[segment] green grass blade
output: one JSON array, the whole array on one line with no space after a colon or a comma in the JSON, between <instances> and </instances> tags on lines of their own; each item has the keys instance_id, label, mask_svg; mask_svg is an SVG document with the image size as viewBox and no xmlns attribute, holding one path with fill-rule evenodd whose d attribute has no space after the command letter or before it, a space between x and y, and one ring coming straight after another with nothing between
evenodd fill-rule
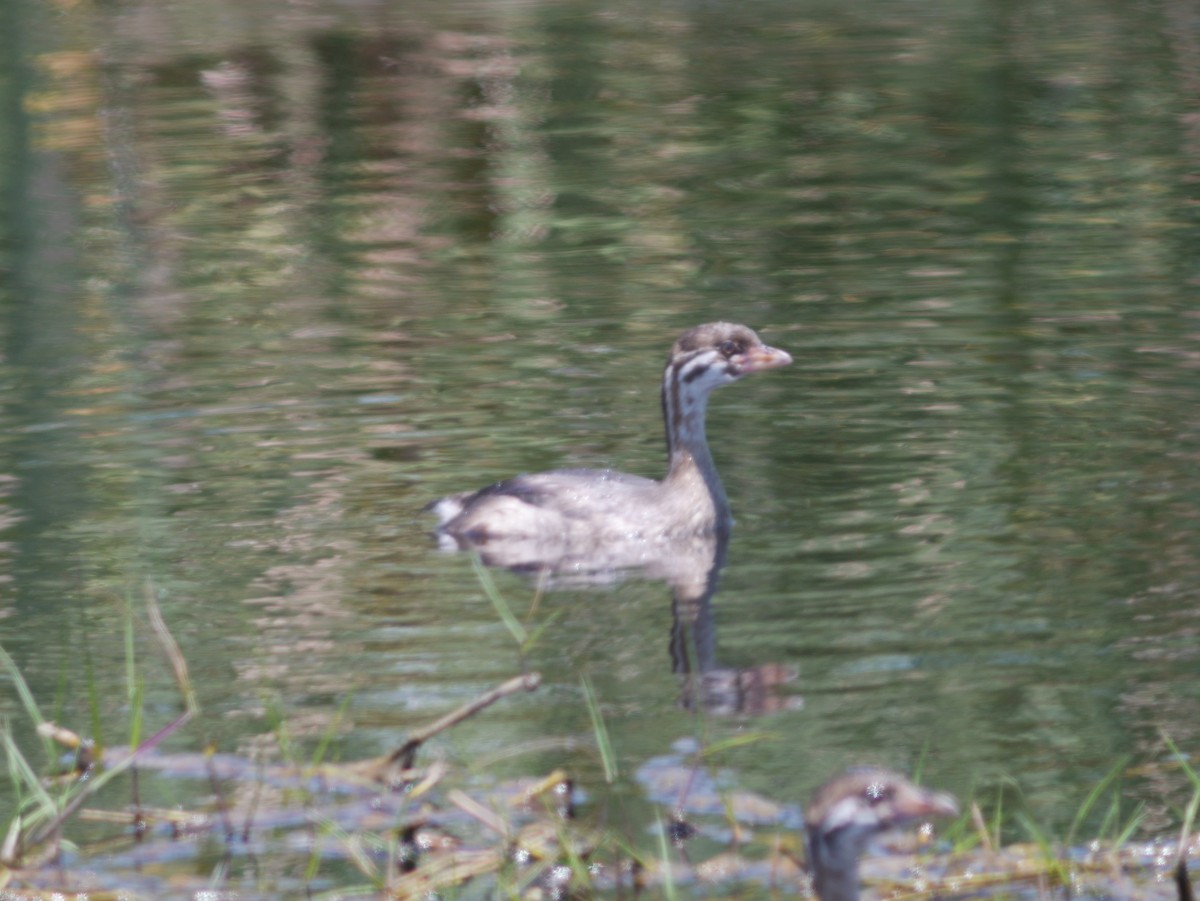
<instances>
[{"instance_id":1,"label":"green grass blade","mask_svg":"<svg viewBox=\"0 0 1200 901\"><path fill-rule=\"evenodd\" d=\"M611 743L610 737L591 682L586 676L582 676L581 681L589 714L592 724L598 750L600 754L605 774L606 783L612 784L619 774L619 767Z\"/></svg>"},{"instance_id":2,"label":"green grass blade","mask_svg":"<svg viewBox=\"0 0 1200 901\"><path fill-rule=\"evenodd\" d=\"M915 784L921 784L925 764L928 757L930 745L927 739L923 744L919 755L916 762L911 771L911 778Z\"/></svg>"},{"instance_id":3,"label":"green grass blade","mask_svg":"<svg viewBox=\"0 0 1200 901\"><path fill-rule=\"evenodd\" d=\"M136 657L134 634L134 619L132 609L127 601L125 608L124 627L123 631L124 639L126 677L127 699L130 705L134 704L137 684Z\"/></svg>"},{"instance_id":4,"label":"green grass blade","mask_svg":"<svg viewBox=\"0 0 1200 901\"><path fill-rule=\"evenodd\" d=\"M1175 760L1196 789L1200 790L1200 777L1187 761L1187 757L1183 754L1164 729L1159 731L1165 743L1175 758Z\"/></svg>"},{"instance_id":5,"label":"green grass blade","mask_svg":"<svg viewBox=\"0 0 1200 901\"><path fill-rule=\"evenodd\" d=\"M55 801L46 790L40 779L17 746L6 722L0 740L9 763L10 772L13 776L15 782L30 792L37 804L37 816L52 816L57 812L58 806Z\"/></svg>"},{"instance_id":6,"label":"green grass blade","mask_svg":"<svg viewBox=\"0 0 1200 901\"><path fill-rule=\"evenodd\" d=\"M656 814L656 831L658 835L659 851L662 869L662 885L663 895L666 901L678 901L678 893L674 882L671 850L667 828Z\"/></svg>"},{"instance_id":7,"label":"green grass blade","mask_svg":"<svg viewBox=\"0 0 1200 901\"><path fill-rule=\"evenodd\" d=\"M1018 812L1015 818L1025 831L1029 837L1040 849L1047 872L1053 873L1060 882L1065 878L1064 868L1055 851L1053 845L1043 829L1029 816L1023 812Z\"/></svg>"},{"instance_id":8,"label":"green grass blade","mask_svg":"<svg viewBox=\"0 0 1200 901\"><path fill-rule=\"evenodd\" d=\"M561 618L563 611L558 610L549 615L529 632L527 640L522 645L521 650L524 655L535 646L546 628Z\"/></svg>"},{"instance_id":9,"label":"green grass blade","mask_svg":"<svg viewBox=\"0 0 1200 901\"><path fill-rule=\"evenodd\" d=\"M993 848L998 849L1002 847L1002 830L1004 803L1003 784L998 795L996 805L992 821L992 832L990 839Z\"/></svg>"},{"instance_id":10,"label":"green grass blade","mask_svg":"<svg viewBox=\"0 0 1200 901\"><path fill-rule=\"evenodd\" d=\"M1187 761L1187 759L1165 731L1161 729L1162 738L1178 764L1193 786L1193 794L1182 816L1180 848L1181 852L1193 830L1197 816L1200 811L1200 777Z\"/></svg>"},{"instance_id":11,"label":"green grass blade","mask_svg":"<svg viewBox=\"0 0 1200 901\"><path fill-rule=\"evenodd\" d=\"M1096 834L1098 838L1103 839L1120 819L1120 797L1119 792L1114 792L1108 808Z\"/></svg>"},{"instance_id":12,"label":"green grass blade","mask_svg":"<svg viewBox=\"0 0 1200 901\"><path fill-rule=\"evenodd\" d=\"M510 606L500 593L490 573L477 554L472 554L471 558L474 571L486 596L490 599L502 621L508 629L519 646L525 647L529 637L527 631L514 614Z\"/></svg>"},{"instance_id":13,"label":"green grass blade","mask_svg":"<svg viewBox=\"0 0 1200 901\"><path fill-rule=\"evenodd\" d=\"M1114 839L1114 847L1119 848L1126 844L1141 824L1145 816L1145 803L1139 803L1136 807L1132 816L1122 831L1118 833Z\"/></svg>"},{"instance_id":14,"label":"green grass blade","mask_svg":"<svg viewBox=\"0 0 1200 901\"><path fill-rule=\"evenodd\" d=\"M264 717L269 730L274 734L280 757L291 765L299 767L299 761L296 754L282 709L274 702L270 702L266 708Z\"/></svg>"},{"instance_id":15,"label":"green grass blade","mask_svg":"<svg viewBox=\"0 0 1200 901\"><path fill-rule=\"evenodd\" d=\"M28 686L13 660L5 650L0 645L0 670L6 671L13 682L19 697L30 718L38 726L45 721Z\"/></svg>"},{"instance_id":16,"label":"green grass blade","mask_svg":"<svg viewBox=\"0 0 1200 901\"><path fill-rule=\"evenodd\" d=\"M84 664L92 738L100 752L106 746L106 742L103 730L104 719L95 672L90 642L85 647Z\"/></svg>"},{"instance_id":17,"label":"green grass blade","mask_svg":"<svg viewBox=\"0 0 1200 901\"><path fill-rule=\"evenodd\" d=\"M322 762L350 703L353 695L349 694L339 707L329 725L324 731L311 760L311 765L316 767Z\"/></svg>"},{"instance_id":18,"label":"green grass blade","mask_svg":"<svg viewBox=\"0 0 1200 901\"><path fill-rule=\"evenodd\" d=\"M1074 845L1079 828L1098 800L1112 785L1121 775L1131 759L1126 755L1120 759L1092 789L1077 812L1068 831L1065 843L1068 847Z\"/></svg>"},{"instance_id":19,"label":"green grass blade","mask_svg":"<svg viewBox=\"0 0 1200 901\"><path fill-rule=\"evenodd\" d=\"M710 744L701 749L700 754L701 759L709 760L727 751L759 743L778 740L780 737L777 733L757 731L737 734Z\"/></svg>"}]
</instances>

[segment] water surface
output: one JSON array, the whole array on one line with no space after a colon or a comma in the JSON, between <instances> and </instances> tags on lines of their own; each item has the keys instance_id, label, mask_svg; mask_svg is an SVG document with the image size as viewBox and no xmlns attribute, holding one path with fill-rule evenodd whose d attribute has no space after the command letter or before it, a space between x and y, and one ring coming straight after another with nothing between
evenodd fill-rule
<instances>
[{"instance_id":1,"label":"water surface","mask_svg":"<svg viewBox=\"0 0 1200 901\"><path fill-rule=\"evenodd\" d=\"M1068 824L1092 785L1127 753L1143 764L1163 759L1162 729L1185 749L1200 739L1196 644L1200 329L1197 299L1197 47L1192 13L1180 4L608 4L512 4L106 5L101 9L16 7L3 83L0 333L0 637L49 713L85 731L125 716L124 608L151 584L192 669L205 717L172 745L278 757L281 733L305 754L329 731L346 759L386 752L410 730L523 669L542 671L546 685L454 730L435 752L495 778L567 766L586 784L602 778L580 680L594 685L626 775L685 736L711 741L759 729L774 736L722 756L745 787L796 800L850 760L921 770L929 783L984 798L1014 779L1039 822ZM651 476L664 468L657 388L665 351L683 328L719 317L747 322L797 362L722 390L711 402L709 436L738 521L704 638L722 672L754 689L731 707L695 704L672 665L672 594L664 583L637 579L547 590L530 621L549 624L523 658L464 556L437 553L422 506L445 493L552 466L606 466ZM161 725L178 711L178 696L148 637L138 643L150 719ZM1126 792L1149 807L1148 831L1168 829L1182 783L1155 768ZM524 615L536 590L528 578L498 573L500 591ZM29 737L11 692L0 708Z\"/></svg>"}]
</instances>

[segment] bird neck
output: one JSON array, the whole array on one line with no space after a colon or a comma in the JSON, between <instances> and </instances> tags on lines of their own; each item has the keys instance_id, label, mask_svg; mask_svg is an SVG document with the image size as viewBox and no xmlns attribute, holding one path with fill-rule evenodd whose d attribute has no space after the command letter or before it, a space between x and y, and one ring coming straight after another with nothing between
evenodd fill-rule
<instances>
[{"instance_id":1,"label":"bird neck","mask_svg":"<svg viewBox=\"0 0 1200 901\"><path fill-rule=\"evenodd\" d=\"M662 483L675 495L695 495L697 502L706 494L713 507L714 527L717 531L727 529L731 520L728 502L707 443L705 427L708 392L684 381L677 367L668 366L664 376L662 400L668 455L668 471Z\"/></svg>"},{"instance_id":2,"label":"bird neck","mask_svg":"<svg viewBox=\"0 0 1200 901\"><path fill-rule=\"evenodd\" d=\"M821 901L859 901L858 863L859 849L847 831L841 830L831 835L822 834L816 827L810 825L808 846L809 866L815 892Z\"/></svg>"}]
</instances>

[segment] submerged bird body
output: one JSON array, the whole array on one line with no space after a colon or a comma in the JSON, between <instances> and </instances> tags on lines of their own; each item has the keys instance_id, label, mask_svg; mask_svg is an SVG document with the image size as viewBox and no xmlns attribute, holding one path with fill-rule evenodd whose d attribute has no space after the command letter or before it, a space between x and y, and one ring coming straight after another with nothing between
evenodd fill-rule
<instances>
[{"instance_id":1,"label":"submerged bird body","mask_svg":"<svg viewBox=\"0 0 1200 901\"><path fill-rule=\"evenodd\" d=\"M936 793L915 785L899 774L877 768L865 768L848 771L817 790L806 811L808 854L814 889L821 901L856 901L859 897L858 865L859 855L871 840L888 829L912 823L933 815L957 815L957 805L951 795Z\"/></svg>"},{"instance_id":2,"label":"submerged bird body","mask_svg":"<svg viewBox=\"0 0 1200 901\"><path fill-rule=\"evenodd\" d=\"M727 498L709 452L705 434L707 399L712 390L755 371L788 365L792 361L788 353L765 346L753 331L742 325L720 322L699 326L684 333L673 346L664 373L662 400L668 447L668 471L661 481L609 470L567 469L517 476L475 492L449 496L431 505L440 518L439 532L460 546L475 546L498 540L536 540L572 546L584 541L645 540L725 532L732 522Z\"/></svg>"}]
</instances>

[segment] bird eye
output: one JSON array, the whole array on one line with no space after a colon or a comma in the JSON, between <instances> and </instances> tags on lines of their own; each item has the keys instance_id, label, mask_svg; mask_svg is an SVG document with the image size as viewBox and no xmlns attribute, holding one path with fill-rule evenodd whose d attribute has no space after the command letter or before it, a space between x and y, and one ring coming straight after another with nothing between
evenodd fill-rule
<instances>
[{"instance_id":1,"label":"bird eye","mask_svg":"<svg viewBox=\"0 0 1200 901\"><path fill-rule=\"evenodd\" d=\"M722 355L728 358L740 352L741 349L739 344L733 340L726 340L720 343L719 348L718 348Z\"/></svg>"}]
</instances>

